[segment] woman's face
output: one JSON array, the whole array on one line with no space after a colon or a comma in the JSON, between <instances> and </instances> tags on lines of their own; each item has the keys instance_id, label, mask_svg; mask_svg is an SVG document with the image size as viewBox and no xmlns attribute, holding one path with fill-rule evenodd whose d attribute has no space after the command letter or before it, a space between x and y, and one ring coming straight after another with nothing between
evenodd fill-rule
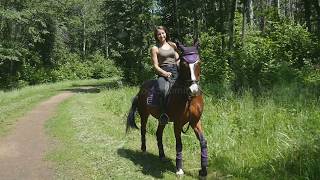
<instances>
[{"instance_id":1,"label":"woman's face","mask_svg":"<svg viewBox=\"0 0 320 180\"><path fill-rule=\"evenodd\" d=\"M166 32L164 30L160 29L158 29L157 32L157 37L160 43L163 42L167 41L166 40Z\"/></svg>"}]
</instances>

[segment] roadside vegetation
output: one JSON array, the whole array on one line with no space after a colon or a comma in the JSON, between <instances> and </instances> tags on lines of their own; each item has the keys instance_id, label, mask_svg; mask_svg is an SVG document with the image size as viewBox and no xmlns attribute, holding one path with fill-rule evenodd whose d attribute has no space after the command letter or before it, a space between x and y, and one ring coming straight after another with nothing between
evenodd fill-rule
<instances>
[{"instance_id":1,"label":"roadside vegetation","mask_svg":"<svg viewBox=\"0 0 320 180\"><path fill-rule=\"evenodd\" d=\"M230 91L225 92L222 96L209 95L205 97L205 109L202 119L208 143L209 157L209 178L254 179L316 179L320 177L319 171L320 163L319 155L320 151L319 143L320 139L320 114L319 97L295 84L278 87L259 96L253 95L251 91L246 91L241 95L237 95ZM175 179L175 142L172 125L168 125L164 133L164 146L169 161L161 162L158 158L158 153L155 135L157 123L154 118L149 118L147 141L147 153L143 154L140 150L140 131L134 130L125 136L125 122L126 114L130 106L131 98L138 92L138 87L127 87L114 83L99 87L101 93L80 93L61 105L57 116L48 122L47 126L50 133L58 142L55 150L48 155L48 159L54 162L57 166L57 179L156 179L160 178ZM187 134L182 136L183 140L184 166L186 174L183 179L197 179L197 172L200 166L200 148L193 131L189 130Z\"/></svg>"},{"instance_id":2,"label":"roadside vegetation","mask_svg":"<svg viewBox=\"0 0 320 180\"><path fill-rule=\"evenodd\" d=\"M40 85L30 86L23 88L10 91L0 91L0 136L4 135L10 128L14 126L17 118L20 117L28 111L32 109L35 105L44 100L54 95L59 93L65 89L72 88L83 85L95 85L103 83L108 80L103 79L99 80L89 80L67 81L56 83L44 84Z\"/></svg>"},{"instance_id":3,"label":"roadside vegetation","mask_svg":"<svg viewBox=\"0 0 320 180\"><path fill-rule=\"evenodd\" d=\"M57 164L57 179L155 179L160 178L175 179L175 143L171 124L165 131L164 142L169 161L159 162L155 139L156 121L151 117L148 129L147 154L140 153L140 138L139 131L133 131L125 137L124 123L132 98L138 90L138 86L144 81L156 77L150 56L150 47L156 45L152 32L156 26L163 25L167 27L172 41L190 45L196 36L200 42L201 74L201 85L206 92L205 101L205 110L202 118L208 143L210 163L209 178L260 179L320 179L320 103L320 6L319 1L296 0L292 1L268 0L191 0L187 1L149 0L98 0L94 1L80 0L39 0L22 1L0 0L0 136L6 134L16 124L16 119L24 114L38 103L66 89L78 93L62 104L56 116L47 123L48 131L57 142L56 148L48 155L48 159ZM196 179L199 166L199 144L191 130L183 138L186 179ZM74 89L79 86L95 86L94 91L79 91Z\"/></svg>"}]
</instances>

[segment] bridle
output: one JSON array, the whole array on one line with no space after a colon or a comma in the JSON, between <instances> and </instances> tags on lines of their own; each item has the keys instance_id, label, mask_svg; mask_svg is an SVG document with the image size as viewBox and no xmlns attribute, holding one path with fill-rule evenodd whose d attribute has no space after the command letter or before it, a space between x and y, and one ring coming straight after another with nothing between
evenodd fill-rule
<instances>
[{"instance_id":1,"label":"bridle","mask_svg":"<svg viewBox=\"0 0 320 180\"><path fill-rule=\"evenodd\" d=\"M180 49L182 53L180 60L180 65L184 62L188 64L189 70L191 75L192 76L184 80L185 76L182 80L180 76L181 71L179 71L178 80L179 83L183 90L184 91L186 92L187 98L188 109L190 109L191 104L191 100L195 97L203 95L201 89L199 85L199 79L196 78L195 73L195 68L196 66L200 61L198 50L198 43L194 43L194 47L184 47L183 45L179 44L178 46ZM191 116L189 118L189 122L188 126L186 130L182 130L183 134L187 132L190 126L190 122L192 121ZM182 67L180 67L180 69L181 70Z\"/></svg>"},{"instance_id":2,"label":"bridle","mask_svg":"<svg viewBox=\"0 0 320 180\"><path fill-rule=\"evenodd\" d=\"M192 97L201 95L201 92L199 88L200 87L199 84L200 80L196 78L194 73L196 64L200 62L199 56L197 52L189 52L187 55L185 54L182 55L182 58L180 58L180 61L186 62L188 64L191 76L190 79L180 79L179 83L182 87L183 88L187 90L189 99ZM193 56L196 55L197 59L192 61L191 61L185 58L189 55ZM192 62L194 63L191 63Z\"/></svg>"}]
</instances>

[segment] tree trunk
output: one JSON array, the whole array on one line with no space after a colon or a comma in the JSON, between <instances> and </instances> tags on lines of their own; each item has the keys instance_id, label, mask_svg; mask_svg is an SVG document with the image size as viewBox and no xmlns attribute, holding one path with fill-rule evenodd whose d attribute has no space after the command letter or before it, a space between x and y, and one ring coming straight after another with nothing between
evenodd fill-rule
<instances>
[{"instance_id":1,"label":"tree trunk","mask_svg":"<svg viewBox=\"0 0 320 180\"><path fill-rule=\"evenodd\" d=\"M176 27L176 30L174 30L174 36L175 38L180 39L180 29L178 17L177 6L177 0L172 0L173 6L173 25L175 29Z\"/></svg>"},{"instance_id":2,"label":"tree trunk","mask_svg":"<svg viewBox=\"0 0 320 180\"><path fill-rule=\"evenodd\" d=\"M261 0L256 4L257 8L257 9L260 13L261 11L261 14L257 16L258 21L259 29L261 32L264 32L265 22L265 16L264 9L266 8L265 5L266 4L265 0Z\"/></svg>"},{"instance_id":3,"label":"tree trunk","mask_svg":"<svg viewBox=\"0 0 320 180\"><path fill-rule=\"evenodd\" d=\"M82 40L82 56L83 60L86 54L86 27L85 12L86 14L85 5L81 11L82 21L82 29L83 27L82 32L82 37L83 35Z\"/></svg>"},{"instance_id":4,"label":"tree trunk","mask_svg":"<svg viewBox=\"0 0 320 180\"><path fill-rule=\"evenodd\" d=\"M245 0L245 7L246 11L247 23L249 26L253 26L253 4L252 0Z\"/></svg>"},{"instance_id":5,"label":"tree trunk","mask_svg":"<svg viewBox=\"0 0 320 180\"><path fill-rule=\"evenodd\" d=\"M105 54L105 57L108 58L109 56L109 41L107 31L103 34L105 34L105 40L104 45L105 49L104 47Z\"/></svg>"},{"instance_id":6,"label":"tree trunk","mask_svg":"<svg viewBox=\"0 0 320 180\"><path fill-rule=\"evenodd\" d=\"M294 19L294 15L293 10L294 12L293 6L293 2L292 1L294 0L289 0L289 16L293 21Z\"/></svg>"},{"instance_id":7,"label":"tree trunk","mask_svg":"<svg viewBox=\"0 0 320 180\"><path fill-rule=\"evenodd\" d=\"M280 0L277 0L277 4L278 14L279 17L282 17L281 10L281 5Z\"/></svg>"},{"instance_id":8,"label":"tree trunk","mask_svg":"<svg viewBox=\"0 0 320 180\"><path fill-rule=\"evenodd\" d=\"M242 5L242 17L243 15L242 22L242 30L241 39L243 45L243 41L245 36L245 32L246 18L246 6L247 0L244 0L243 4Z\"/></svg>"},{"instance_id":9,"label":"tree trunk","mask_svg":"<svg viewBox=\"0 0 320 180\"><path fill-rule=\"evenodd\" d=\"M2 16L0 16L0 40L2 43L3 39L3 23L4 25L3 21L4 21Z\"/></svg>"},{"instance_id":10,"label":"tree trunk","mask_svg":"<svg viewBox=\"0 0 320 180\"><path fill-rule=\"evenodd\" d=\"M237 2L237 0L232 0L231 3L230 13L229 26L229 38L228 49L231 50L233 49L233 45L234 31L234 25L235 13Z\"/></svg>"},{"instance_id":11,"label":"tree trunk","mask_svg":"<svg viewBox=\"0 0 320 180\"><path fill-rule=\"evenodd\" d=\"M311 11L310 13L311 9L310 4L310 0L304 0L305 17L306 25L309 32L311 32Z\"/></svg>"},{"instance_id":12,"label":"tree trunk","mask_svg":"<svg viewBox=\"0 0 320 180\"><path fill-rule=\"evenodd\" d=\"M317 13L317 21L318 25L317 28L318 36L320 36L320 8L318 0L313 0L313 4Z\"/></svg>"},{"instance_id":13,"label":"tree trunk","mask_svg":"<svg viewBox=\"0 0 320 180\"><path fill-rule=\"evenodd\" d=\"M198 13L198 9L199 8L193 10L193 38L196 39L198 38L199 32L199 26Z\"/></svg>"},{"instance_id":14,"label":"tree trunk","mask_svg":"<svg viewBox=\"0 0 320 180\"><path fill-rule=\"evenodd\" d=\"M83 22L83 48L82 46L83 58L84 58L86 54L86 24L84 20Z\"/></svg>"},{"instance_id":15,"label":"tree trunk","mask_svg":"<svg viewBox=\"0 0 320 180\"><path fill-rule=\"evenodd\" d=\"M221 48L223 52L225 48L225 35L224 37L225 33L224 20L224 9L223 2L225 1L221 0L219 2L219 14L220 18L219 23L219 31L220 31L222 35L221 38L222 38L221 41Z\"/></svg>"}]
</instances>

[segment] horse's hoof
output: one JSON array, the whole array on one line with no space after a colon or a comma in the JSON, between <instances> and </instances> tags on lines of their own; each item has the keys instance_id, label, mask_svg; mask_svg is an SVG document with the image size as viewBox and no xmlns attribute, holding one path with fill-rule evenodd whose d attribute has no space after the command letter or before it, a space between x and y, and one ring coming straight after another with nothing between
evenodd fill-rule
<instances>
[{"instance_id":1,"label":"horse's hoof","mask_svg":"<svg viewBox=\"0 0 320 180\"><path fill-rule=\"evenodd\" d=\"M201 168L203 169L199 170L199 176L202 177L206 177L207 175L207 168Z\"/></svg>"},{"instance_id":2,"label":"horse's hoof","mask_svg":"<svg viewBox=\"0 0 320 180\"><path fill-rule=\"evenodd\" d=\"M181 169L180 169L176 171L176 175L180 176L184 175L184 171Z\"/></svg>"}]
</instances>

